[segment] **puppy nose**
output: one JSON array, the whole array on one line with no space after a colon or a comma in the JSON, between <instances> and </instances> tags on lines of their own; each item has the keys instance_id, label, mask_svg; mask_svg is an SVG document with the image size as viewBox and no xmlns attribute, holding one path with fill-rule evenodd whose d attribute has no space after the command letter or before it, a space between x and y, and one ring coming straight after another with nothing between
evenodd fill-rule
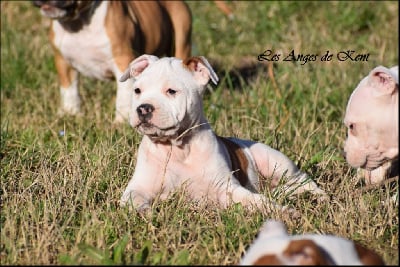
<instances>
[{"instance_id":1,"label":"puppy nose","mask_svg":"<svg viewBox=\"0 0 400 267\"><path fill-rule=\"evenodd\" d=\"M150 104L143 104L139 106L138 106L136 110L140 120L144 122L148 121L152 117L152 113L154 110L154 106Z\"/></svg>"}]
</instances>

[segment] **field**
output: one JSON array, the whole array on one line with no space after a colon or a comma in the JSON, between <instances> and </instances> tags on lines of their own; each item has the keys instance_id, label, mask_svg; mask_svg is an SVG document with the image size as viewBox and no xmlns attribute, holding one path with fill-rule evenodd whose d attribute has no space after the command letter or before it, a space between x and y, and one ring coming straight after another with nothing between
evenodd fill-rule
<instances>
[{"instance_id":1,"label":"field","mask_svg":"<svg viewBox=\"0 0 400 267\"><path fill-rule=\"evenodd\" d=\"M116 84L82 77L80 91L83 103L83 115L79 117L58 117L59 91L52 50L47 38L49 23L29 1L1 1L1 141L0 145L1 201L1 246L0 255L1 265L57 265L61 264L230 265L236 264L267 218L279 219L285 222L291 234L314 233L333 234L352 239L378 252L389 265L399 265L398 240L399 231L398 208L391 199L398 190L398 182L368 189L355 171L346 163L341 154L346 132L343 121L347 99L359 81L378 65L390 67L398 64L398 2L371 1L298 1L226 1L236 14L231 22L212 2L188 1L193 17L193 54L206 56L215 67L220 78L219 85L211 87L204 99L205 113L215 131L222 136L238 136L263 142L283 152L312 177L331 197L331 201L319 202L311 195L305 194L291 200L277 195L275 201L293 206L303 215L297 219L275 212L268 214L247 211L239 205L220 210L188 202L183 192L178 192L165 201L155 201L150 216L140 216L118 206L118 201L134 170L140 135L128 125L113 126ZM280 54L276 61L257 61L257 56L263 53L268 60L275 54ZM354 50L350 58L339 60L338 56L344 56ZM326 53L333 56L329 60L320 61Z\"/></svg>"}]
</instances>

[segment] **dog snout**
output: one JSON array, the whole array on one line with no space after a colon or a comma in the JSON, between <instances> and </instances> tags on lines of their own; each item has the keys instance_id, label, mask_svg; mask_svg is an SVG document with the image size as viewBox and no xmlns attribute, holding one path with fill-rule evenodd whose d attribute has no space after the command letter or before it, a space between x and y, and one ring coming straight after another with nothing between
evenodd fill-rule
<instances>
[{"instance_id":1,"label":"dog snout","mask_svg":"<svg viewBox=\"0 0 400 267\"><path fill-rule=\"evenodd\" d=\"M41 7L42 5L46 3L46 1L32 1L33 5L37 7Z\"/></svg>"},{"instance_id":2,"label":"dog snout","mask_svg":"<svg viewBox=\"0 0 400 267\"><path fill-rule=\"evenodd\" d=\"M63 1L49 0L45 0L39 1L41 0L34 0L36 1L32 1L33 5L37 7L42 7L40 6L47 5L52 6L60 8L65 8L69 7L73 5L75 1Z\"/></svg>"},{"instance_id":3,"label":"dog snout","mask_svg":"<svg viewBox=\"0 0 400 267\"><path fill-rule=\"evenodd\" d=\"M139 119L144 122L149 121L147 120L151 119L153 111L154 111L154 106L150 104L143 104L139 106L138 106L136 110L138 115Z\"/></svg>"}]
</instances>

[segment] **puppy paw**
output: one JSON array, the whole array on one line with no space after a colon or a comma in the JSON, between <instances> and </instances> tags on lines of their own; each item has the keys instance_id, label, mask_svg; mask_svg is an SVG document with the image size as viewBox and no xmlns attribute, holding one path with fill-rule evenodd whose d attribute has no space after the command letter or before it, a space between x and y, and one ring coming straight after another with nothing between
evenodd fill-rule
<instances>
[{"instance_id":1,"label":"puppy paw","mask_svg":"<svg viewBox=\"0 0 400 267\"><path fill-rule=\"evenodd\" d=\"M296 209L287 207L288 206L284 206L282 207L282 211L285 215L286 213L290 218L295 219L299 219L301 217L301 213L297 210Z\"/></svg>"},{"instance_id":2,"label":"puppy paw","mask_svg":"<svg viewBox=\"0 0 400 267\"><path fill-rule=\"evenodd\" d=\"M136 211L140 213L145 213L150 210L151 210L151 206L150 201L145 200L147 199L141 197L133 192L126 192L128 193L124 193L119 202L120 207L128 207L128 208L130 212L135 211Z\"/></svg>"}]
</instances>

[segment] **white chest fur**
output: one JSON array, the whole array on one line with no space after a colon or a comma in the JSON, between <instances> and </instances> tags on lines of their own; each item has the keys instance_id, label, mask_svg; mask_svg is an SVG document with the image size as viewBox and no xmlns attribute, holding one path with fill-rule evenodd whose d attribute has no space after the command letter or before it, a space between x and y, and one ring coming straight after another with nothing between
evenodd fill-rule
<instances>
[{"instance_id":1,"label":"white chest fur","mask_svg":"<svg viewBox=\"0 0 400 267\"><path fill-rule=\"evenodd\" d=\"M91 20L90 24L86 25L79 31L74 33L68 32L64 29L58 21L54 20L52 26L55 34L54 43L68 62L76 69L85 76L92 77L103 80L112 77L114 72L114 62L112 54L111 45L110 41L107 35L104 23L108 6L108 1L102 1L98 8L95 11Z\"/></svg>"}]
</instances>

